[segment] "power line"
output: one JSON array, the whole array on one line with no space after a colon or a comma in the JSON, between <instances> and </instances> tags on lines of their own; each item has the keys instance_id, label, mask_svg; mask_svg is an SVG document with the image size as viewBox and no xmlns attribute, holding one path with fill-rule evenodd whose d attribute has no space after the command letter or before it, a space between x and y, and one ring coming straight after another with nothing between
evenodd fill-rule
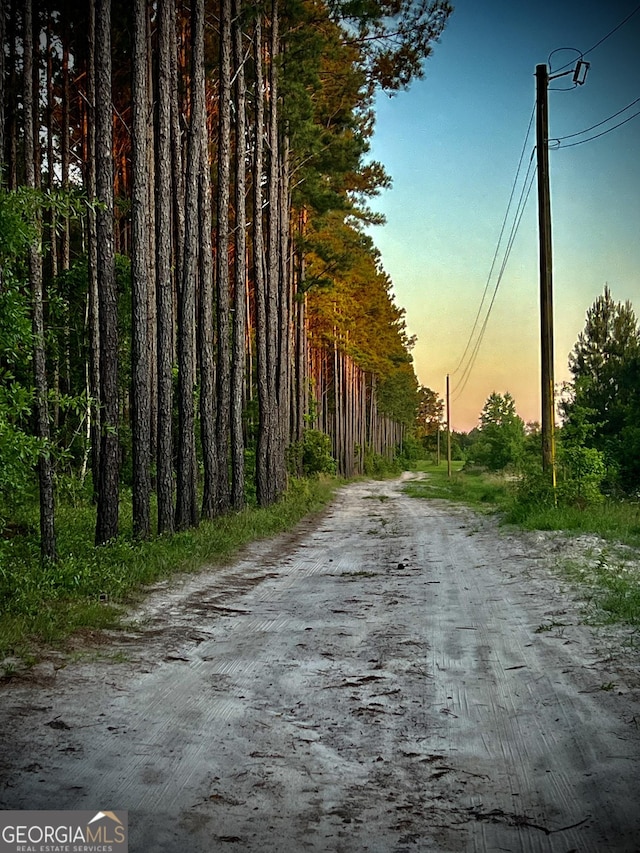
<instances>
[{"instance_id":1,"label":"power line","mask_svg":"<svg viewBox=\"0 0 640 853\"><path fill-rule=\"evenodd\" d=\"M592 136L566 145L561 143L561 138L558 140L561 144L557 148L566 148L573 147L590 142L607 134L615 130L640 115L640 110L639 110L619 123L599 133ZM573 135L579 135L578 133ZM568 136L563 138L569 138Z\"/></svg>"},{"instance_id":2,"label":"power line","mask_svg":"<svg viewBox=\"0 0 640 853\"><path fill-rule=\"evenodd\" d=\"M535 104L531 113L522 148L505 213L502 223L491 265L487 278L481 301L464 351L457 366L451 375L457 374L465 359L471 345L478 323L487 294L499 251L518 180L526 148L532 125L535 112Z\"/></svg>"},{"instance_id":3,"label":"power line","mask_svg":"<svg viewBox=\"0 0 640 853\"><path fill-rule=\"evenodd\" d=\"M603 43L609 38L630 20L640 9L640 5L638 5L632 12L615 27L602 38L597 42L582 55L585 56L593 51Z\"/></svg>"},{"instance_id":4,"label":"power line","mask_svg":"<svg viewBox=\"0 0 640 853\"><path fill-rule=\"evenodd\" d=\"M599 122L589 127L585 128L580 131L560 137L556 137L549 141L559 142L582 135L590 131L607 123L612 119L620 115L640 101L640 97L639 97L618 111Z\"/></svg>"},{"instance_id":5,"label":"power line","mask_svg":"<svg viewBox=\"0 0 640 853\"><path fill-rule=\"evenodd\" d=\"M456 388L457 392L455 400L459 399L467 384L474 366L487 329L489 320L496 298L520 224L537 169L535 167L532 173L534 147L532 153L520 196L506 249L490 303L482 326L471 355L460 380L461 387Z\"/></svg>"},{"instance_id":6,"label":"power line","mask_svg":"<svg viewBox=\"0 0 640 853\"><path fill-rule=\"evenodd\" d=\"M475 342L472 346L497 259L518 180L536 107L534 105L507 206L490 269L477 313L463 353L453 375L459 372L471 348L471 354L462 372L454 402L461 396L467 384L476 361L488 324L495 301L522 218L535 177L537 168L530 175L535 147L532 152L506 250L487 312ZM571 147L591 141L616 129L639 115L639 111L616 125L589 138L565 145L560 144L563 140L580 136L610 121L627 110L640 100L640 98L600 122L579 132L558 138L559 147ZM640 9L639 4L634 10L585 52L572 48L582 58L595 50L630 20ZM560 73L574 63L570 62L555 71ZM553 51L548 58L549 63L553 54L558 51Z\"/></svg>"},{"instance_id":7,"label":"power line","mask_svg":"<svg viewBox=\"0 0 640 853\"><path fill-rule=\"evenodd\" d=\"M584 55L579 49L572 47L564 47L560 48L557 48L550 52L547 59L547 64L551 70L551 60L554 54L559 52L568 51L572 51L576 53L581 60ZM573 61L568 63L559 70L561 71L575 63Z\"/></svg>"},{"instance_id":8,"label":"power line","mask_svg":"<svg viewBox=\"0 0 640 853\"><path fill-rule=\"evenodd\" d=\"M473 349L471 357L460 380L461 386L456 388L457 393L454 402L460 398L468 382L482 343L496 298L519 228L537 171L537 166L532 171L533 153L529 165L518 204L514 221L498 278L495 285L493 293L480 333Z\"/></svg>"},{"instance_id":9,"label":"power line","mask_svg":"<svg viewBox=\"0 0 640 853\"><path fill-rule=\"evenodd\" d=\"M640 9L640 4L633 11L611 30L585 52L577 51L580 53L581 59L585 56L592 52L607 40L629 21ZM560 68L555 70L554 73L560 72L571 66L574 62L569 62ZM575 50L573 47L569 49ZM551 55L557 51L553 51Z\"/></svg>"}]
</instances>

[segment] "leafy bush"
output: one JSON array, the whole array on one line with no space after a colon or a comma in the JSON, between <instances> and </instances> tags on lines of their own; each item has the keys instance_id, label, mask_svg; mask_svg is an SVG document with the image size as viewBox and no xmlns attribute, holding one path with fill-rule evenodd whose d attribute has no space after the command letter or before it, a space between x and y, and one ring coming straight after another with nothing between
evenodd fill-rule
<instances>
[{"instance_id":1,"label":"leafy bush","mask_svg":"<svg viewBox=\"0 0 640 853\"><path fill-rule=\"evenodd\" d=\"M318 430L308 428L304 433L302 441L293 443L288 450L288 464L290 472L297 475L301 474L305 476L315 476L322 473L331 474L336 474L336 462L332 455L332 446L330 436Z\"/></svg>"},{"instance_id":2,"label":"leafy bush","mask_svg":"<svg viewBox=\"0 0 640 853\"><path fill-rule=\"evenodd\" d=\"M558 484L558 498L562 503L571 505L584 506L603 503L604 497L600 489L606 473L606 469L603 454L594 448L590 448L576 445L560 446L558 456L558 469L559 473Z\"/></svg>"},{"instance_id":3,"label":"leafy bush","mask_svg":"<svg viewBox=\"0 0 640 853\"><path fill-rule=\"evenodd\" d=\"M509 510L508 520L521 524L532 512L557 507L574 507L579 509L600 504L605 500L600 488L606 471L603 455L595 450L572 444L568 446L559 446L557 458L557 488L554 494L552 478L549 472L544 472L538 462L530 462L516 485L512 504Z\"/></svg>"},{"instance_id":4,"label":"leafy bush","mask_svg":"<svg viewBox=\"0 0 640 853\"><path fill-rule=\"evenodd\" d=\"M508 511L507 517L509 521L516 523L524 522L533 509L542 509L554 507L556 502L552 479L549 473L543 471L540 465L533 464L528 466L524 473L517 482L513 499Z\"/></svg>"},{"instance_id":5,"label":"leafy bush","mask_svg":"<svg viewBox=\"0 0 640 853\"><path fill-rule=\"evenodd\" d=\"M371 447L366 447L364 455L364 462L363 467L365 475L374 478L383 478L392 474L400 473L400 466L396 458L390 459L374 451Z\"/></svg>"},{"instance_id":6,"label":"leafy bush","mask_svg":"<svg viewBox=\"0 0 640 853\"><path fill-rule=\"evenodd\" d=\"M405 469L414 469L417 461L423 458L424 454L422 443L412 435L406 435L403 441L402 447L398 449L397 457L397 461L400 466Z\"/></svg>"}]
</instances>

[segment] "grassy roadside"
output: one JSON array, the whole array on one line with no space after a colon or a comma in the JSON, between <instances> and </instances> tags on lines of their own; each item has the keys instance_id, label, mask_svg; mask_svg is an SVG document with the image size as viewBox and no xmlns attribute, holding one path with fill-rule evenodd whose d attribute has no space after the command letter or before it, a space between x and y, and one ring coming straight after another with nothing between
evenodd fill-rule
<instances>
[{"instance_id":1,"label":"grassy roadside","mask_svg":"<svg viewBox=\"0 0 640 853\"><path fill-rule=\"evenodd\" d=\"M324 507L334 494L339 481L329 478L292 481L286 496L276 505L268 508L249 508L239 513L233 513L211 522L203 522L198 528L147 542L135 542L126 533L113 542L97 548L92 545L94 510L89 506L60 506L58 518L58 546L61 560L54 566L40 566L37 537L23 537L4 543L0 564L0 666L10 675L17 660L32 663L42 645L59 646L72 634L80 629L117 628L123 612L123 605L133 600L146 585L178 573L196 571L203 566L219 565L227 561L246 544L290 529L303 517Z\"/></svg>"},{"instance_id":2,"label":"grassy roadside","mask_svg":"<svg viewBox=\"0 0 640 853\"><path fill-rule=\"evenodd\" d=\"M416 469L428 475L425 480L408 483L405 488L406 493L417 498L436 498L462 503L478 511L499 514L502 521L530 530L561 531L571 536L590 535L598 537L602 542L599 547L586 550L582 558L564 562L560 567L566 577L592 590L594 603L607 621L640 625L640 504L636 501L610 501L583 509L576 507L522 506L515 503L515 483L500 475L483 472L461 472L461 463L454 463L452 477L448 477L446 465L437 466L427 463L419 463Z\"/></svg>"},{"instance_id":3,"label":"grassy roadside","mask_svg":"<svg viewBox=\"0 0 640 853\"><path fill-rule=\"evenodd\" d=\"M462 473L462 462L452 462L452 478L448 477L446 463L439 466L425 462L417 462L416 470L429 476L423 480L409 482L405 487L405 492L413 497L424 498L437 498L462 503L480 511L489 512L505 511L509 502L510 488L504 477L483 473Z\"/></svg>"}]
</instances>

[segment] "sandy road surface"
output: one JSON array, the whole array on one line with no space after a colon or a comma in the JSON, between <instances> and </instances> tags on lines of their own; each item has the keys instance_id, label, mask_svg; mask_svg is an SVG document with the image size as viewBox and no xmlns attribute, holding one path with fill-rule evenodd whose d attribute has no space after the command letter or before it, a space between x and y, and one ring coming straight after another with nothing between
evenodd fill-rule
<instances>
[{"instance_id":1,"label":"sandy road surface","mask_svg":"<svg viewBox=\"0 0 640 853\"><path fill-rule=\"evenodd\" d=\"M308 520L292 535L254 546L234 566L155 589L138 615L137 627L60 669L49 661L27 679L14 679L0 688L0 808L129 809L132 851L143 853L305 853L512 851L602 853L640 850L640 740L637 671L619 669L615 655L603 663L598 634L580 623L578 606L527 538L506 534L467 511L405 497L398 482L348 485L322 519Z\"/></svg>"}]
</instances>

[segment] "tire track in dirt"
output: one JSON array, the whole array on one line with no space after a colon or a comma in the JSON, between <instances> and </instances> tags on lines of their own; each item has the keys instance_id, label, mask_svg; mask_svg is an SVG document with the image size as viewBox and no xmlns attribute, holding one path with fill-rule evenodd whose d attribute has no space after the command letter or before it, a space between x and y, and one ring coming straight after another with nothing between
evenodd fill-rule
<instances>
[{"instance_id":1,"label":"tire track in dirt","mask_svg":"<svg viewBox=\"0 0 640 853\"><path fill-rule=\"evenodd\" d=\"M597 687L620 676L596 661L593 630L578 624L577 606L526 541L500 532L467 511L407 498L396 481L348 485L321 519L306 521L294 534L252 546L235 565L156 589L136 614L130 635L112 640L130 659L120 663L91 660L70 664L40 683L36 677L3 685L0 721L6 734L0 803L5 808L129 808L133 851L264 853L389 853L511 850L523 853L631 853L638 850L638 729L630 725L638 693L612 694ZM567 624L538 634L539 626L559 620Z\"/></svg>"},{"instance_id":2,"label":"tire track in dirt","mask_svg":"<svg viewBox=\"0 0 640 853\"><path fill-rule=\"evenodd\" d=\"M478 536L470 540L465 532L447 532L441 549L445 556L440 564L438 597L446 601L433 618L434 703L445 719L433 744L441 740L451 766L452 791L469 802L462 812L477 819L477 827L470 827L472 850L504 849L533 850L576 849L606 849L607 832L594 831L597 837L585 848L584 824L592 818L589 807L594 791L576 795L586 787L597 763L590 753L590 740L584 724L580 698L565 686L561 672L555 671L563 655L544 656L534 623L543 621L549 604L542 592L535 604L528 600L523 610L523 586L506 583L504 577L495 577L495 568L512 565L508 552L492 566L478 564ZM565 828L561 842L551 841L548 836ZM621 826L608 822L614 839ZM459 570L464 564L472 568L460 576ZM526 841L522 829L533 829Z\"/></svg>"}]
</instances>

